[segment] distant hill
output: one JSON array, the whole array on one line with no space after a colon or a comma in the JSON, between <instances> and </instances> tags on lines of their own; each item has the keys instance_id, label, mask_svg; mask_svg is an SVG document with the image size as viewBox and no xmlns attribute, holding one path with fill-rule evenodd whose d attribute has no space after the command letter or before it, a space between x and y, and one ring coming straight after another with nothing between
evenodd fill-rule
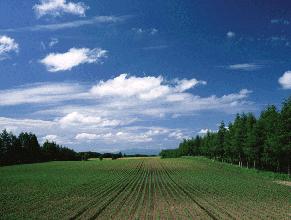
<instances>
[{"instance_id":1,"label":"distant hill","mask_svg":"<svg viewBox=\"0 0 291 220\"><path fill-rule=\"evenodd\" d=\"M129 155L136 154L152 155L158 155L160 151L159 149L153 149L137 148L133 148L131 149L127 149L120 152L123 154Z\"/></svg>"}]
</instances>

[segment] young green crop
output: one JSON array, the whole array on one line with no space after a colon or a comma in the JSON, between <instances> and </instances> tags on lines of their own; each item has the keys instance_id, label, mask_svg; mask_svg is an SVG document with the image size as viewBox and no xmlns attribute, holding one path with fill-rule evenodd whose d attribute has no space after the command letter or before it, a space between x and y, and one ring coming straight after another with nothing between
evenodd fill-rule
<instances>
[{"instance_id":1,"label":"young green crop","mask_svg":"<svg viewBox=\"0 0 291 220\"><path fill-rule=\"evenodd\" d=\"M186 157L188 158L167 159L151 158L108 160L77 161L73 162L54 162L26 165L19 165L0 168L0 219L85 219L167 219L287 219L291 199L290 186L282 185L275 182L272 175L222 163L199 157Z\"/></svg>"}]
</instances>

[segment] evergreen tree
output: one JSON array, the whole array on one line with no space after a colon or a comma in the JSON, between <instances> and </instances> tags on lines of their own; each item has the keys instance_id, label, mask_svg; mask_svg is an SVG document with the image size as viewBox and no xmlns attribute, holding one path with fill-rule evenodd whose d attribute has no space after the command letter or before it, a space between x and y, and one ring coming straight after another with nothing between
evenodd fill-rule
<instances>
[{"instance_id":1,"label":"evergreen tree","mask_svg":"<svg viewBox=\"0 0 291 220\"><path fill-rule=\"evenodd\" d=\"M279 172L287 172L290 176L291 162L291 96L288 99L284 101L280 112L278 112L275 106L268 106L261 114L258 121L252 113L244 114L237 114L233 123L229 123L227 130L223 121L222 123L221 123L217 132L207 132L207 134L203 136L196 136L196 138L185 140L180 144L178 149L164 150L160 153L162 157L176 157L188 155L202 155L207 157L226 161L232 163L237 163L241 166L245 165L248 167L252 166L255 168L267 169Z\"/></svg>"},{"instance_id":2,"label":"evergreen tree","mask_svg":"<svg viewBox=\"0 0 291 220\"><path fill-rule=\"evenodd\" d=\"M243 151L246 158L247 166L248 167L249 167L249 163L253 162L253 166L256 167L256 160L257 150L256 145L257 147L256 133L256 129L255 127L256 123L256 119L253 114L249 113L248 115L247 113L246 128L246 140Z\"/></svg>"},{"instance_id":3,"label":"evergreen tree","mask_svg":"<svg viewBox=\"0 0 291 220\"><path fill-rule=\"evenodd\" d=\"M227 130L226 130L224 122L222 121L219 127L219 129L217 135L217 143L215 151L216 151L216 155L219 159L223 159L224 157L224 149L226 134Z\"/></svg>"},{"instance_id":4,"label":"evergreen tree","mask_svg":"<svg viewBox=\"0 0 291 220\"><path fill-rule=\"evenodd\" d=\"M281 148L281 151L279 156L283 166L284 164L285 166L285 170L290 176L291 172L291 167L290 169L291 163L291 97L288 98L288 99L283 102L283 105L281 110L279 126L279 140Z\"/></svg>"}]
</instances>

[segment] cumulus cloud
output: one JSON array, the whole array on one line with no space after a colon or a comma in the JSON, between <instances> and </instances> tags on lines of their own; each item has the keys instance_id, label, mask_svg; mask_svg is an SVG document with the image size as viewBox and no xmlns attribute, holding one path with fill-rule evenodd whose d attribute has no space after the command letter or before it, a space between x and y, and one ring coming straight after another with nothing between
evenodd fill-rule
<instances>
[{"instance_id":1,"label":"cumulus cloud","mask_svg":"<svg viewBox=\"0 0 291 220\"><path fill-rule=\"evenodd\" d=\"M108 149L113 148L126 149L134 146L138 143L140 147L149 145L158 147L159 141L165 139L165 145L174 146L183 138L191 136L195 132L188 129L163 127L148 127L162 120L174 120L173 115L185 116L192 115L202 111L218 111L226 113L234 113L242 111L247 111L253 108L253 103L247 101L251 91L245 89L220 96L213 95L209 96L197 96L194 91L189 90L200 84L206 84L206 82L195 79L180 79L166 80L161 76L130 76L126 74L122 74L116 77L99 82L95 85L70 83L56 83L32 84L8 90L0 90L0 105L5 107L19 105L19 110L24 112L24 119L0 118L0 129L9 128L16 132L27 131L32 131L42 138L48 135L57 135L46 137L51 139L56 138L58 143L70 146L75 146L77 150L84 150L76 147L98 145ZM25 108L21 108L23 104L29 104L31 109L36 111L27 113ZM98 151L99 149L90 149Z\"/></svg>"},{"instance_id":2,"label":"cumulus cloud","mask_svg":"<svg viewBox=\"0 0 291 220\"><path fill-rule=\"evenodd\" d=\"M56 135L47 135L41 138L43 139L41 140L46 141L46 140L56 142L58 140L58 136Z\"/></svg>"},{"instance_id":3,"label":"cumulus cloud","mask_svg":"<svg viewBox=\"0 0 291 220\"><path fill-rule=\"evenodd\" d=\"M51 72L55 72L69 70L81 64L90 63L101 63L103 58L107 57L107 51L100 48L88 49L90 48L71 48L68 52L62 53L51 53L41 60L39 61L46 66L47 70Z\"/></svg>"},{"instance_id":4,"label":"cumulus cloud","mask_svg":"<svg viewBox=\"0 0 291 220\"><path fill-rule=\"evenodd\" d=\"M138 143L141 142L148 142L152 141L152 137L147 136L149 135L143 134L137 134L130 132L124 132L120 131L115 134L115 137L117 137L117 140L121 141L132 142Z\"/></svg>"},{"instance_id":5,"label":"cumulus cloud","mask_svg":"<svg viewBox=\"0 0 291 220\"><path fill-rule=\"evenodd\" d=\"M286 71L278 80L279 84L281 85L283 89L291 89L291 71Z\"/></svg>"},{"instance_id":6,"label":"cumulus cloud","mask_svg":"<svg viewBox=\"0 0 291 220\"><path fill-rule=\"evenodd\" d=\"M76 135L75 139L80 140L94 140L98 138L99 137L95 134L85 133L80 133Z\"/></svg>"},{"instance_id":7,"label":"cumulus cloud","mask_svg":"<svg viewBox=\"0 0 291 220\"><path fill-rule=\"evenodd\" d=\"M65 0L41 0L39 4L34 5L33 8L38 18L39 18L46 15L50 15L54 17L60 16L66 13L81 16L85 16L85 11L90 8L87 6L82 2L72 3L74 2L68 2Z\"/></svg>"},{"instance_id":8,"label":"cumulus cloud","mask_svg":"<svg viewBox=\"0 0 291 220\"><path fill-rule=\"evenodd\" d=\"M206 85L207 84L206 81L199 81L195 79L189 79L191 80L184 79L182 80L176 80L177 85L175 87L176 91L180 92L184 92L185 91L192 88L197 85L200 84Z\"/></svg>"},{"instance_id":9,"label":"cumulus cloud","mask_svg":"<svg viewBox=\"0 0 291 220\"><path fill-rule=\"evenodd\" d=\"M143 143L150 142L153 140L152 137L149 136L145 134L138 134L135 132L130 131L126 130L128 131L118 131L114 133L110 132L100 133L101 134L89 133L80 133L76 135L75 139L81 142L87 142L93 140L97 140L104 141L112 143L122 143L126 142L135 143Z\"/></svg>"},{"instance_id":10,"label":"cumulus cloud","mask_svg":"<svg viewBox=\"0 0 291 220\"><path fill-rule=\"evenodd\" d=\"M189 92L189 90L200 84L206 84L206 82L194 79L177 79L170 81L164 80L162 76L149 76L139 77L122 74L114 78L106 81L101 81L94 86L71 83L56 83L34 84L7 90L0 90L0 106L8 106L26 104L41 104L47 108L40 110L43 114L54 113L59 114L63 116L72 113L69 118L82 118L82 121L87 121L86 116L102 117L93 119L89 117L88 121L100 122L103 116L107 117L113 115L131 122L142 116L154 116L163 117L168 114L173 115L182 115L197 111L210 110L215 110L227 112L237 112L253 106L247 99L251 91L243 89L237 93L231 93L218 97L214 95L206 97L202 97ZM67 103L76 103L72 105ZM81 112L84 117L80 116Z\"/></svg>"},{"instance_id":11,"label":"cumulus cloud","mask_svg":"<svg viewBox=\"0 0 291 220\"><path fill-rule=\"evenodd\" d=\"M256 70L262 68L263 66L259 64L251 63L243 63L241 64L234 64L227 66L228 69L235 70L250 71Z\"/></svg>"},{"instance_id":12,"label":"cumulus cloud","mask_svg":"<svg viewBox=\"0 0 291 220\"><path fill-rule=\"evenodd\" d=\"M16 43L14 39L4 35L0 35L0 60L6 59L7 58L9 53L11 52L15 52L17 53L19 49L19 47L18 43Z\"/></svg>"},{"instance_id":13,"label":"cumulus cloud","mask_svg":"<svg viewBox=\"0 0 291 220\"><path fill-rule=\"evenodd\" d=\"M93 125L102 127L111 126L117 126L121 124L121 122L117 120L113 120L103 119L101 117L97 117L84 115L80 113L76 112L72 112L61 118L59 121L62 126L70 126L74 125L78 126L82 124Z\"/></svg>"},{"instance_id":14,"label":"cumulus cloud","mask_svg":"<svg viewBox=\"0 0 291 220\"><path fill-rule=\"evenodd\" d=\"M91 93L100 97L106 96L119 97L136 97L142 100L152 100L163 97L169 94L178 93L184 92L184 91L194 87L198 84L206 84L206 82L193 79L189 80L185 79L181 80L175 80L176 85L173 87L169 85L165 84L164 80L162 76L155 77L153 76L141 77L129 76L126 74L122 74L114 79L107 80L106 82L102 81L91 89Z\"/></svg>"},{"instance_id":15,"label":"cumulus cloud","mask_svg":"<svg viewBox=\"0 0 291 220\"><path fill-rule=\"evenodd\" d=\"M186 136L179 130L171 132L168 136L170 138L174 138L178 140L181 140L185 138L186 140L187 136Z\"/></svg>"},{"instance_id":16,"label":"cumulus cloud","mask_svg":"<svg viewBox=\"0 0 291 220\"><path fill-rule=\"evenodd\" d=\"M167 86L161 85L163 79L161 76L157 77L130 77L126 74L122 74L114 79L107 80L106 82L102 81L91 89L92 94L99 96L112 96L129 97L136 96L141 99L148 99L152 98L153 99L164 94L168 93L169 88Z\"/></svg>"},{"instance_id":17,"label":"cumulus cloud","mask_svg":"<svg viewBox=\"0 0 291 220\"><path fill-rule=\"evenodd\" d=\"M203 135L208 134L206 133L211 132L211 130L206 128L205 129L201 129L198 133L198 134Z\"/></svg>"}]
</instances>

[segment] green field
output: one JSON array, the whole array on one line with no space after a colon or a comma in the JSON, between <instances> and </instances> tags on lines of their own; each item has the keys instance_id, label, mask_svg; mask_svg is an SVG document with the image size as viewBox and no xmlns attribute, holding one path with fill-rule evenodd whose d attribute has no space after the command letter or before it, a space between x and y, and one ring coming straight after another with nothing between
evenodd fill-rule
<instances>
[{"instance_id":1,"label":"green field","mask_svg":"<svg viewBox=\"0 0 291 220\"><path fill-rule=\"evenodd\" d=\"M147 219L286 219L290 218L291 187L276 183L268 175L230 165L217 162L202 158L161 159L157 158L142 158L138 159L100 160L68 162L54 162L26 165L18 165L0 168L0 219Z\"/></svg>"}]
</instances>

